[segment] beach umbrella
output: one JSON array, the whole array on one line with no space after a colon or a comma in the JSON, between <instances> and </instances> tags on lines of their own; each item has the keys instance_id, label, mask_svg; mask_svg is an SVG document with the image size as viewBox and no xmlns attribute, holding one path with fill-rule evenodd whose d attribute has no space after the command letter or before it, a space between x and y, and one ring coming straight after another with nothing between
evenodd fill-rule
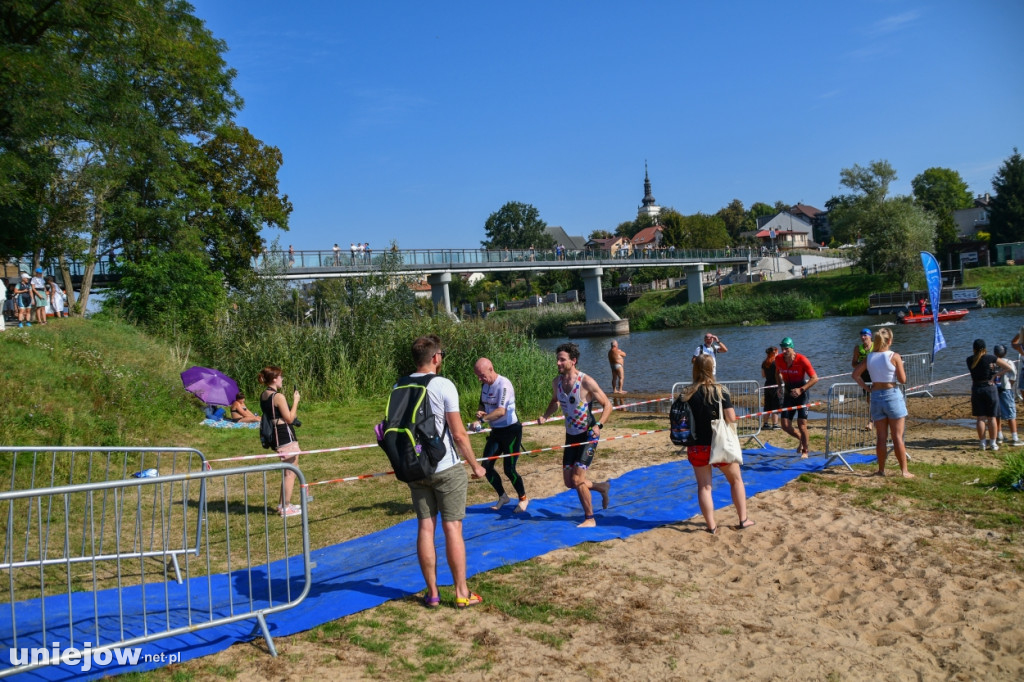
<instances>
[{"instance_id":1,"label":"beach umbrella","mask_svg":"<svg viewBox=\"0 0 1024 682\"><path fill-rule=\"evenodd\" d=\"M194 366L181 373L182 382L185 389L195 395L208 405L230 405L235 399L239 390L237 382L218 370L198 366Z\"/></svg>"}]
</instances>

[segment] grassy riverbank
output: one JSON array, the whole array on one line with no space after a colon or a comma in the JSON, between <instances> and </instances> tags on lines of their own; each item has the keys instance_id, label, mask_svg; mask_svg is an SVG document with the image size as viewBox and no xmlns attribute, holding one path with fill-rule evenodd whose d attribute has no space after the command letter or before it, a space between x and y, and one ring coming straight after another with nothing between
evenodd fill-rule
<instances>
[{"instance_id":1,"label":"grassy riverbank","mask_svg":"<svg viewBox=\"0 0 1024 682\"><path fill-rule=\"evenodd\" d=\"M632 331L685 327L742 324L762 324L772 321L795 319L814 319L829 316L850 316L866 314L870 294L889 291L893 289L883 276L852 272L847 268L798 279L732 285L718 289L714 287L705 290L705 303L701 306L689 306L686 290L648 292L619 313L629 318ZM1004 307L1024 304L1024 266L977 268L966 272L964 287L979 287L989 307ZM924 288L922 281L910 283L913 288Z\"/></svg>"}]
</instances>

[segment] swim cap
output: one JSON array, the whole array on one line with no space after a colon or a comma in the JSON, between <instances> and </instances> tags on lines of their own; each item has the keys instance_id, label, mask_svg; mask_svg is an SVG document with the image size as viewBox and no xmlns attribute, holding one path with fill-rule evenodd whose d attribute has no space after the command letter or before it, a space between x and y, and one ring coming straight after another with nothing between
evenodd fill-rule
<instances>
[{"instance_id":1,"label":"swim cap","mask_svg":"<svg viewBox=\"0 0 1024 682\"><path fill-rule=\"evenodd\" d=\"M994 355L999 358L1005 357L1007 350L1004 344L996 344L993 349Z\"/></svg>"},{"instance_id":2,"label":"swim cap","mask_svg":"<svg viewBox=\"0 0 1024 682\"><path fill-rule=\"evenodd\" d=\"M38 267L35 269L35 273L40 274L43 272L42 268Z\"/></svg>"},{"instance_id":3,"label":"swim cap","mask_svg":"<svg viewBox=\"0 0 1024 682\"><path fill-rule=\"evenodd\" d=\"M861 335L865 335L872 336L872 331L868 328L863 328L860 332Z\"/></svg>"},{"instance_id":4,"label":"swim cap","mask_svg":"<svg viewBox=\"0 0 1024 682\"><path fill-rule=\"evenodd\" d=\"M793 348L794 346L792 339L790 337L786 337L779 343L780 347L784 349L789 348Z\"/></svg>"}]
</instances>

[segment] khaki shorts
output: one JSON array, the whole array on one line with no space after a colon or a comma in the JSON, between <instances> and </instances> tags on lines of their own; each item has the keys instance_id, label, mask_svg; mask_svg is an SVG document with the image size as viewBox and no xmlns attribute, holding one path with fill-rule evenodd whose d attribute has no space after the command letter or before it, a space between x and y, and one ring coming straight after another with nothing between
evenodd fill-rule
<instances>
[{"instance_id":1,"label":"khaki shorts","mask_svg":"<svg viewBox=\"0 0 1024 682\"><path fill-rule=\"evenodd\" d=\"M413 505L418 519L435 518L440 510L442 521L447 522L464 520L466 513L466 501L468 485L468 476L462 465L456 465L419 481L408 483L412 496Z\"/></svg>"}]
</instances>

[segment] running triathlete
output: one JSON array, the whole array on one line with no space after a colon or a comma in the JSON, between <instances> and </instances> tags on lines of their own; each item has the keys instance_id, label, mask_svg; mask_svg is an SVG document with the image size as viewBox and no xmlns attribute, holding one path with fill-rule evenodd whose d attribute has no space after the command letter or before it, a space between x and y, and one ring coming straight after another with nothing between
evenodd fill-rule
<instances>
[{"instance_id":1,"label":"running triathlete","mask_svg":"<svg viewBox=\"0 0 1024 682\"><path fill-rule=\"evenodd\" d=\"M781 414L781 426L784 431L799 441L798 452L803 459L809 456L809 440L807 426L807 409L805 405L808 401L807 393L813 385L817 383L818 378L809 360L803 355L795 352L793 341L790 337L786 337L780 342L781 353L776 359L776 368L783 387L783 408L793 408ZM794 430L792 423L795 412L798 430Z\"/></svg>"},{"instance_id":2,"label":"running triathlete","mask_svg":"<svg viewBox=\"0 0 1024 682\"><path fill-rule=\"evenodd\" d=\"M514 388L507 378L497 374L490 359L481 357L474 366L474 371L481 384L481 396L476 416L478 421L471 425L475 431L482 427L481 422L487 422L491 428L483 452L481 463L486 473L486 478L500 498L490 509L499 510L510 501L502 483L501 477L495 470L495 460L490 458L500 455L522 452L522 425L516 414ZM528 503L523 480L516 470L518 456L502 458L504 472L518 495L518 503L513 513L519 513L526 510Z\"/></svg>"}]
</instances>

